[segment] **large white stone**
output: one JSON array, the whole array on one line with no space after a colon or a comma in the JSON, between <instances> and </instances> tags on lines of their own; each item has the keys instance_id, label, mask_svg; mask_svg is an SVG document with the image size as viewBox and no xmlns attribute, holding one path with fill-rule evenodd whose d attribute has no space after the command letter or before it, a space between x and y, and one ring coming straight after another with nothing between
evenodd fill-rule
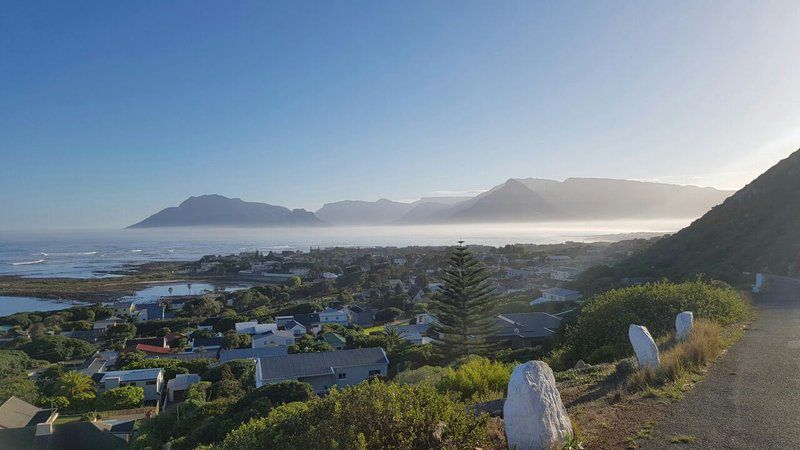
<instances>
[{"instance_id":1,"label":"large white stone","mask_svg":"<svg viewBox=\"0 0 800 450\"><path fill-rule=\"evenodd\" d=\"M676 333L677 339L681 341L687 338L692 331L693 323L693 312L689 311L685 311L680 313L676 316L675 326L676 324Z\"/></svg>"},{"instance_id":2,"label":"large white stone","mask_svg":"<svg viewBox=\"0 0 800 450\"><path fill-rule=\"evenodd\" d=\"M637 357L639 368L650 367L654 369L658 368L660 361L658 348L654 340L646 327L632 324L629 328L629 339L633 347Z\"/></svg>"},{"instance_id":3,"label":"large white stone","mask_svg":"<svg viewBox=\"0 0 800 450\"><path fill-rule=\"evenodd\" d=\"M511 375L503 411L505 427L509 448L522 450L559 449L565 444L572 431L571 423L558 392L552 369L543 361L529 361L516 367Z\"/></svg>"}]
</instances>

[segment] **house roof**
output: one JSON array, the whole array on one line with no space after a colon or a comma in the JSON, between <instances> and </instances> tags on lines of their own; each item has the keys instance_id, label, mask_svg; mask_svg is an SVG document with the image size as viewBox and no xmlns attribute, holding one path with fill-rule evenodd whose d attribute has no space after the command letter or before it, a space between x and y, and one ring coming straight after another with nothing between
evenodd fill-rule
<instances>
[{"instance_id":1,"label":"house roof","mask_svg":"<svg viewBox=\"0 0 800 450\"><path fill-rule=\"evenodd\" d=\"M99 373L92 376L97 382L102 382L107 379L114 378L120 378L120 381L125 382L147 380L151 380L157 378L160 373L164 370L160 368L152 368L150 369L138 369L130 370L112 371L103 373Z\"/></svg>"},{"instance_id":2,"label":"house roof","mask_svg":"<svg viewBox=\"0 0 800 450\"><path fill-rule=\"evenodd\" d=\"M431 324L411 324L409 325L387 325L385 328L388 330L395 330L398 334L402 336L417 335L421 335L427 332Z\"/></svg>"},{"instance_id":3,"label":"house roof","mask_svg":"<svg viewBox=\"0 0 800 450\"><path fill-rule=\"evenodd\" d=\"M88 448L108 450L127 449L127 444L121 439L98 429L94 424L86 422L73 422L54 426L53 433L49 435L36 436L34 428L25 428L0 430L0 448L10 448L41 450L83 450Z\"/></svg>"},{"instance_id":4,"label":"house roof","mask_svg":"<svg viewBox=\"0 0 800 450\"><path fill-rule=\"evenodd\" d=\"M579 291L572 290L563 288L556 287L554 288L545 289L543 292L544 293L568 297L566 296L580 295Z\"/></svg>"},{"instance_id":5,"label":"house roof","mask_svg":"<svg viewBox=\"0 0 800 450\"><path fill-rule=\"evenodd\" d=\"M213 337L209 338L201 337L193 338L192 343L193 348L204 347L210 347L221 346L224 341L224 337Z\"/></svg>"},{"instance_id":6,"label":"house roof","mask_svg":"<svg viewBox=\"0 0 800 450\"><path fill-rule=\"evenodd\" d=\"M267 347L249 348L239 349L221 350L219 358L221 363L236 359L263 358L285 356L288 352L288 348L284 346L271 346Z\"/></svg>"},{"instance_id":7,"label":"house roof","mask_svg":"<svg viewBox=\"0 0 800 450\"><path fill-rule=\"evenodd\" d=\"M346 343L346 339L340 335L336 333L330 332L323 334L323 338L327 343L332 344L344 344Z\"/></svg>"},{"instance_id":8,"label":"house roof","mask_svg":"<svg viewBox=\"0 0 800 450\"><path fill-rule=\"evenodd\" d=\"M200 375L196 374L177 374L175 378L172 379L167 382L167 390L184 390L192 384L199 382L201 379Z\"/></svg>"},{"instance_id":9,"label":"house roof","mask_svg":"<svg viewBox=\"0 0 800 450\"><path fill-rule=\"evenodd\" d=\"M166 354L171 353L171 349L161 347L144 344L137 344L134 348L135 351L140 351L148 353Z\"/></svg>"},{"instance_id":10,"label":"house roof","mask_svg":"<svg viewBox=\"0 0 800 450\"><path fill-rule=\"evenodd\" d=\"M376 347L325 352L303 353L265 358L260 358L261 375L264 380L282 380L330 374L334 373L334 368L351 367L378 364L388 364L389 362L385 352L382 348Z\"/></svg>"},{"instance_id":11,"label":"house roof","mask_svg":"<svg viewBox=\"0 0 800 450\"><path fill-rule=\"evenodd\" d=\"M95 373L100 372L105 368L108 363L109 362L101 357L93 357L86 360L78 371L86 375L90 375Z\"/></svg>"},{"instance_id":12,"label":"house roof","mask_svg":"<svg viewBox=\"0 0 800 450\"><path fill-rule=\"evenodd\" d=\"M294 334L288 331L284 330L271 330L261 334L253 335L252 339L255 340L261 338L275 336L280 336L288 338L295 338Z\"/></svg>"},{"instance_id":13,"label":"house roof","mask_svg":"<svg viewBox=\"0 0 800 450\"><path fill-rule=\"evenodd\" d=\"M35 425L46 421L52 414L55 410L39 408L17 397L12 395L0 407L0 428L21 428Z\"/></svg>"},{"instance_id":14,"label":"house roof","mask_svg":"<svg viewBox=\"0 0 800 450\"><path fill-rule=\"evenodd\" d=\"M291 329L299 325L300 326L304 326L302 327L306 328L306 326L294 320L289 320L284 326L285 329Z\"/></svg>"},{"instance_id":15,"label":"house roof","mask_svg":"<svg viewBox=\"0 0 800 450\"><path fill-rule=\"evenodd\" d=\"M138 344L142 344L149 345L153 346L166 347L166 338L162 337L156 337L152 338L141 338L127 339L125 345L126 348L130 347L134 347Z\"/></svg>"},{"instance_id":16,"label":"house roof","mask_svg":"<svg viewBox=\"0 0 800 450\"><path fill-rule=\"evenodd\" d=\"M561 325L561 319L550 314L539 312L534 312L530 313L510 313L498 315L496 322L498 330L497 336L517 336L533 338L551 336Z\"/></svg>"},{"instance_id":17,"label":"house roof","mask_svg":"<svg viewBox=\"0 0 800 450\"><path fill-rule=\"evenodd\" d=\"M307 328L311 327L315 324L318 324L320 321L318 313L313 313L309 314L293 314L294 321L298 322Z\"/></svg>"}]
</instances>

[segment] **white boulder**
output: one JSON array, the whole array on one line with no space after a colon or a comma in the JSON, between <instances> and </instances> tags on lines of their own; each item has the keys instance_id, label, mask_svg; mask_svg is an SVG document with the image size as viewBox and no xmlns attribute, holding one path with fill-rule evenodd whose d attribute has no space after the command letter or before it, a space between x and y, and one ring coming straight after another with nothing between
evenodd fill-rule
<instances>
[{"instance_id":1,"label":"white boulder","mask_svg":"<svg viewBox=\"0 0 800 450\"><path fill-rule=\"evenodd\" d=\"M639 368L650 367L654 369L658 368L660 361L658 348L654 340L646 327L632 324L629 328L629 339L633 347L637 357Z\"/></svg>"},{"instance_id":2,"label":"white boulder","mask_svg":"<svg viewBox=\"0 0 800 450\"><path fill-rule=\"evenodd\" d=\"M571 423L558 392L552 369L543 361L529 361L516 367L513 371L509 382L507 396L503 410L506 434L509 448L522 450L561 449L572 432Z\"/></svg>"},{"instance_id":3,"label":"white boulder","mask_svg":"<svg viewBox=\"0 0 800 450\"><path fill-rule=\"evenodd\" d=\"M676 316L675 326L676 324L676 333L677 339L681 341L686 339L692 331L693 323L693 312L689 311L685 311L680 313Z\"/></svg>"}]
</instances>

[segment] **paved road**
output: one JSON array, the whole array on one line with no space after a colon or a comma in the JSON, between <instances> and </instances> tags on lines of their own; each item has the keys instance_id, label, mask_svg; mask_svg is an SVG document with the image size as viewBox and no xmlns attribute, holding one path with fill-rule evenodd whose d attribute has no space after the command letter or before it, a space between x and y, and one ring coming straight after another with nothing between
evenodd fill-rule
<instances>
[{"instance_id":1,"label":"paved road","mask_svg":"<svg viewBox=\"0 0 800 450\"><path fill-rule=\"evenodd\" d=\"M751 449L800 449L800 281L783 278L773 278L768 292L759 296L755 303L758 316L744 337L730 349L728 353L715 364L703 382L699 384L680 402L671 405L666 419L656 426L651 440L639 441L643 448L678 448L669 440L676 435L689 435L698 438L690 447L712 449L720 448Z\"/></svg>"}]
</instances>

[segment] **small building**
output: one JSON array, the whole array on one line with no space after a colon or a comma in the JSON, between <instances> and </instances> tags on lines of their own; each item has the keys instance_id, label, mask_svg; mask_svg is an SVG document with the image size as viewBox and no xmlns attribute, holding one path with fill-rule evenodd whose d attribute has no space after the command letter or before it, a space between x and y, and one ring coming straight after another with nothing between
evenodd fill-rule
<instances>
[{"instance_id":1,"label":"small building","mask_svg":"<svg viewBox=\"0 0 800 450\"><path fill-rule=\"evenodd\" d=\"M200 375L196 374L177 374L175 378L171 379L167 383L168 401L171 403L184 401L186 398L186 394L189 387L193 384L198 383L201 379Z\"/></svg>"},{"instance_id":2,"label":"small building","mask_svg":"<svg viewBox=\"0 0 800 450\"><path fill-rule=\"evenodd\" d=\"M254 348L266 347L281 346L287 347L295 344L295 336L292 332L283 330L277 330L275 331L270 331L266 333L257 335L253 335L252 340L251 347Z\"/></svg>"},{"instance_id":3,"label":"small building","mask_svg":"<svg viewBox=\"0 0 800 450\"><path fill-rule=\"evenodd\" d=\"M436 322L436 317L429 313L420 313L422 314L417 314L415 317L416 324L432 324Z\"/></svg>"},{"instance_id":4,"label":"small building","mask_svg":"<svg viewBox=\"0 0 800 450\"><path fill-rule=\"evenodd\" d=\"M167 317L165 313L165 306L162 304L142 304L137 306L138 314L137 318L137 322L143 322L155 320L163 320Z\"/></svg>"},{"instance_id":5,"label":"small building","mask_svg":"<svg viewBox=\"0 0 800 450\"><path fill-rule=\"evenodd\" d=\"M542 291L542 296L530 302L530 304L534 305L551 302L573 302L578 301L582 298L582 294L578 291L562 288L549 288Z\"/></svg>"},{"instance_id":6,"label":"small building","mask_svg":"<svg viewBox=\"0 0 800 450\"><path fill-rule=\"evenodd\" d=\"M274 323L261 324L256 321L251 321L247 322L241 322L235 323L235 330L237 334L251 334L249 335L263 334L272 331L278 331L278 325Z\"/></svg>"},{"instance_id":7,"label":"small building","mask_svg":"<svg viewBox=\"0 0 800 450\"><path fill-rule=\"evenodd\" d=\"M114 316L105 319L99 320L94 322L93 326L93 330L100 330L104 333L108 329L124 322L121 318Z\"/></svg>"},{"instance_id":8,"label":"small building","mask_svg":"<svg viewBox=\"0 0 800 450\"><path fill-rule=\"evenodd\" d=\"M132 347L128 347L122 351L125 352L139 351L145 353L149 357L158 357L170 354L172 349L162 347L149 345L145 344L138 344Z\"/></svg>"},{"instance_id":9,"label":"small building","mask_svg":"<svg viewBox=\"0 0 800 450\"><path fill-rule=\"evenodd\" d=\"M496 333L489 340L494 342L503 341L509 342L512 348L526 348L542 342L553 335L562 326L562 319L553 315L541 312L532 312L530 313L508 313L498 315L496 319Z\"/></svg>"},{"instance_id":10,"label":"small building","mask_svg":"<svg viewBox=\"0 0 800 450\"><path fill-rule=\"evenodd\" d=\"M387 331L392 330L396 331L400 337L413 344L424 344L431 343L432 339L426 335L430 325L428 324L412 324L410 325L388 325L385 327Z\"/></svg>"},{"instance_id":11,"label":"small building","mask_svg":"<svg viewBox=\"0 0 800 450\"><path fill-rule=\"evenodd\" d=\"M358 305L350 305L346 307L349 322L360 327L369 327L374 326L375 310L373 309Z\"/></svg>"},{"instance_id":12,"label":"small building","mask_svg":"<svg viewBox=\"0 0 800 450\"><path fill-rule=\"evenodd\" d=\"M38 428L39 424L52 423L58 415L55 409L47 409L39 408L19 398L12 395L0 407L0 429L11 429L31 427L35 426ZM40 432L37 428L37 434Z\"/></svg>"},{"instance_id":13,"label":"small building","mask_svg":"<svg viewBox=\"0 0 800 450\"><path fill-rule=\"evenodd\" d=\"M292 333L295 337L299 337L304 335L308 332L306 326L294 320L290 320L292 321L287 322L284 327L285 331Z\"/></svg>"},{"instance_id":14,"label":"small building","mask_svg":"<svg viewBox=\"0 0 800 450\"><path fill-rule=\"evenodd\" d=\"M144 391L145 397L145 401L156 401L160 400L162 394L164 383L164 371L160 368L154 368L150 369L145 369L125 370L96 373L92 377L97 386L98 393L101 394L106 391L114 388L126 386L136 386L141 387Z\"/></svg>"},{"instance_id":15,"label":"small building","mask_svg":"<svg viewBox=\"0 0 800 450\"><path fill-rule=\"evenodd\" d=\"M189 339L189 343L193 351L197 350L202 349L209 351L217 350L221 348L224 342L224 337L213 337L209 338L201 337L197 337Z\"/></svg>"},{"instance_id":16,"label":"small building","mask_svg":"<svg viewBox=\"0 0 800 450\"><path fill-rule=\"evenodd\" d=\"M134 347L139 344L143 344L156 347L169 348L165 337L151 337L149 338L138 338L126 339L124 347L127 348Z\"/></svg>"},{"instance_id":17,"label":"small building","mask_svg":"<svg viewBox=\"0 0 800 450\"><path fill-rule=\"evenodd\" d=\"M560 267L552 270L550 277L555 280L560 281L570 281L574 279L580 272L577 268L571 267Z\"/></svg>"},{"instance_id":18,"label":"small building","mask_svg":"<svg viewBox=\"0 0 800 450\"><path fill-rule=\"evenodd\" d=\"M284 329L286 324L287 323L294 320L294 316L290 315L285 315L287 316L278 316L275 318L275 322L279 329Z\"/></svg>"},{"instance_id":19,"label":"small building","mask_svg":"<svg viewBox=\"0 0 800 450\"><path fill-rule=\"evenodd\" d=\"M336 350L341 350L345 348L347 343L345 338L338 334L333 332L329 332L322 335L323 340Z\"/></svg>"},{"instance_id":20,"label":"small building","mask_svg":"<svg viewBox=\"0 0 800 450\"><path fill-rule=\"evenodd\" d=\"M113 309L115 315L132 316L135 312L135 303L132 301L122 301L111 304L111 308Z\"/></svg>"},{"instance_id":21,"label":"small building","mask_svg":"<svg viewBox=\"0 0 800 450\"><path fill-rule=\"evenodd\" d=\"M325 393L333 386L342 387L354 385L376 376L383 376L387 374L389 361L383 349L376 347L324 352L304 353L262 358L257 358L255 372L256 376L255 383L257 388L267 384L293 380L309 383L317 393Z\"/></svg>"},{"instance_id":22,"label":"small building","mask_svg":"<svg viewBox=\"0 0 800 450\"><path fill-rule=\"evenodd\" d=\"M319 323L322 325L332 323L340 324L344 325L348 324L348 315L346 310L339 310L332 308L326 308L326 309L318 313L319 317Z\"/></svg>"},{"instance_id":23,"label":"small building","mask_svg":"<svg viewBox=\"0 0 800 450\"><path fill-rule=\"evenodd\" d=\"M241 349L231 349L221 350L219 354L219 360L220 364L236 359L249 359L266 358L288 355L288 347L272 346L274 347L245 348Z\"/></svg>"}]
</instances>

